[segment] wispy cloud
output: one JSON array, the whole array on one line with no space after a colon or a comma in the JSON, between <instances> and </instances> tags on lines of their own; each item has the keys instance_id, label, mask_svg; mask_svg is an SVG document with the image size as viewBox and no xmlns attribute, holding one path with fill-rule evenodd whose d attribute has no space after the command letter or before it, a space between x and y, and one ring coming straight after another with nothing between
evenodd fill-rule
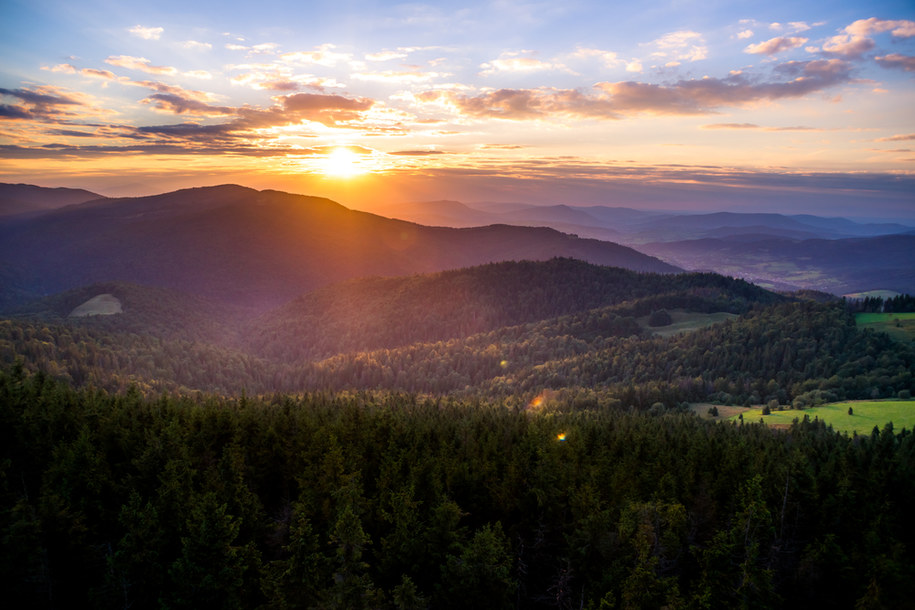
<instances>
[{"instance_id":1,"label":"wispy cloud","mask_svg":"<svg viewBox=\"0 0 915 610\"><path fill-rule=\"evenodd\" d=\"M131 34L147 40L158 40L164 31L163 27L145 27L141 25L136 25L128 30Z\"/></svg>"},{"instance_id":2,"label":"wispy cloud","mask_svg":"<svg viewBox=\"0 0 915 610\"><path fill-rule=\"evenodd\" d=\"M236 114L236 110L230 107L222 106L216 106L180 95L172 93L155 93L140 101L159 111L172 114L187 114L206 117L216 117Z\"/></svg>"},{"instance_id":3,"label":"wispy cloud","mask_svg":"<svg viewBox=\"0 0 915 610\"><path fill-rule=\"evenodd\" d=\"M150 65L150 60L142 57L135 57L123 55L117 56L109 56L105 61L105 63L127 69L135 70L157 75L174 75L178 73L177 68L166 66L156 66Z\"/></svg>"},{"instance_id":4,"label":"wispy cloud","mask_svg":"<svg viewBox=\"0 0 915 610\"><path fill-rule=\"evenodd\" d=\"M701 126L704 129L743 130L757 130L773 132L798 131L828 131L820 128L805 126L795 126L773 127L762 126L754 123L715 123Z\"/></svg>"},{"instance_id":5,"label":"wispy cloud","mask_svg":"<svg viewBox=\"0 0 915 610\"><path fill-rule=\"evenodd\" d=\"M875 142L887 142L906 141L910 141L915 140L915 134L902 134L886 137L876 139Z\"/></svg>"},{"instance_id":6,"label":"wispy cloud","mask_svg":"<svg viewBox=\"0 0 915 610\"><path fill-rule=\"evenodd\" d=\"M327 43L321 45L310 51L298 51L281 54L279 58L282 62L293 65L303 65L314 64L329 67L333 67L339 64L349 64L352 60L352 54L335 51L336 45Z\"/></svg>"},{"instance_id":7,"label":"wispy cloud","mask_svg":"<svg viewBox=\"0 0 915 610\"><path fill-rule=\"evenodd\" d=\"M567 67L559 63L546 62L533 57L534 51L525 50L516 52L504 52L498 58L482 64L480 75L489 76L501 73L527 73L547 71L569 71Z\"/></svg>"},{"instance_id":8,"label":"wispy cloud","mask_svg":"<svg viewBox=\"0 0 915 610\"><path fill-rule=\"evenodd\" d=\"M359 72L352 75L353 80L380 82L394 84L424 83L452 76L448 73L432 72L425 72L417 69L415 70L404 70L398 71L394 70L377 72Z\"/></svg>"},{"instance_id":9,"label":"wispy cloud","mask_svg":"<svg viewBox=\"0 0 915 610\"><path fill-rule=\"evenodd\" d=\"M688 61L692 62L707 59L708 49L702 35L696 32L688 30L681 30L669 33L657 39L651 44L658 49L652 55L659 58L665 58L675 61Z\"/></svg>"},{"instance_id":10,"label":"wispy cloud","mask_svg":"<svg viewBox=\"0 0 915 610\"><path fill-rule=\"evenodd\" d=\"M380 52L365 54L365 59L369 61L378 62L390 61L390 60L406 58L409 55L405 52L400 50L395 51L385 50Z\"/></svg>"},{"instance_id":11,"label":"wispy cloud","mask_svg":"<svg viewBox=\"0 0 915 610\"><path fill-rule=\"evenodd\" d=\"M571 54L571 57L577 59L597 59L607 67L615 67L623 63L616 52L594 48L578 47L575 52Z\"/></svg>"},{"instance_id":12,"label":"wispy cloud","mask_svg":"<svg viewBox=\"0 0 915 610\"><path fill-rule=\"evenodd\" d=\"M212 49L212 44L204 42L200 42L195 40L189 40L182 43L182 47L192 50L196 50L207 51Z\"/></svg>"}]
</instances>

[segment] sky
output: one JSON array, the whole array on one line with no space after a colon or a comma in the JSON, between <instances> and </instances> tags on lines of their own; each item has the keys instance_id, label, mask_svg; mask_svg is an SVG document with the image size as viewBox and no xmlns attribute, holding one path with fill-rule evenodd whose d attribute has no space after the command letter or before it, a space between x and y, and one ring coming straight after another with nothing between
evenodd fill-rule
<instances>
[{"instance_id":1,"label":"sky","mask_svg":"<svg viewBox=\"0 0 915 610\"><path fill-rule=\"evenodd\" d=\"M628 2L580 0L398 3L375 1L158 2L5 0L0 5L0 181L86 188L110 196L154 194L185 187L229 183L331 197L348 206L371 210L373 204L440 199L676 209L790 212L915 220L915 1L830 2L685 0Z\"/></svg>"}]
</instances>

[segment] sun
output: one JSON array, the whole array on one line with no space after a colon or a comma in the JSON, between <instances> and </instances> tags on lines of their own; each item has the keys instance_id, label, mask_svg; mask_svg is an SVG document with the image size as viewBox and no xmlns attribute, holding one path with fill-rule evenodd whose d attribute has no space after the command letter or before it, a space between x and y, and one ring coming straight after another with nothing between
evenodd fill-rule
<instances>
[{"instance_id":1,"label":"sun","mask_svg":"<svg viewBox=\"0 0 915 610\"><path fill-rule=\"evenodd\" d=\"M351 178L364 173L368 170L361 164L359 155L348 148L344 147L336 147L328 154L321 164L321 170L324 175L340 178Z\"/></svg>"}]
</instances>

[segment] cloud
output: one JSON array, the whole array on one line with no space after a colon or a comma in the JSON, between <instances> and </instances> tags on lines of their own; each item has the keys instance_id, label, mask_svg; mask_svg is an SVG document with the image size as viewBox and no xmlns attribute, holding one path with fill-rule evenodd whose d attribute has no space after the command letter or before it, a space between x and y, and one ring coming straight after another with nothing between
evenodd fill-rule
<instances>
[{"instance_id":1,"label":"cloud","mask_svg":"<svg viewBox=\"0 0 915 610\"><path fill-rule=\"evenodd\" d=\"M163 32L165 30L161 27L145 27L140 25L136 25L128 30L131 34L147 40L158 40Z\"/></svg>"},{"instance_id":2,"label":"cloud","mask_svg":"<svg viewBox=\"0 0 915 610\"><path fill-rule=\"evenodd\" d=\"M486 76L501 73L529 73L543 71L568 71L568 68L561 64L542 61L530 56L534 52L530 51L521 51L519 52L505 52L501 54L499 58L486 63L481 64L482 71L479 74Z\"/></svg>"},{"instance_id":3,"label":"cloud","mask_svg":"<svg viewBox=\"0 0 915 610\"><path fill-rule=\"evenodd\" d=\"M0 104L0 119L30 119L35 118L33 114L23 107L5 104Z\"/></svg>"},{"instance_id":4,"label":"cloud","mask_svg":"<svg viewBox=\"0 0 915 610\"><path fill-rule=\"evenodd\" d=\"M741 130L746 129L767 131L771 132L792 131L823 131L825 130L813 127L803 126L771 127L765 127L752 123L718 123L703 125L701 129L722 129Z\"/></svg>"},{"instance_id":5,"label":"cloud","mask_svg":"<svg viewBox=\"0 0 915 610\"><path fill-rule=\"evenodd\" d=\"M213 78L213 76L210 72L203 70L195 70L182 73L183 75L188 77L209 80Z\"/></svg>"},{"instance_id":6,"label":"cloud","mask_svg":"<svg viewBox=\"0 0 915 610\"><path fill-rule=\"evenodd\" d=\"M611 68L620 65L622 61L615 52L592 48L585 48L579 47L572 55L573 58L580 59L590 59L595 58L601 61L606 66Z\"/></svg>"},{"instance_id":7,"label":"cloud","mask_svg":"<svg viewBox=\"0 0 915 610\"><path fill-rule=\"evenodd\" d=\"M334 95L303 93L298 93L280 98L284 114L296 120L308 120L318 122L328 126L335 126L360 119L363 113L374 107L375 101L365 98L349 98L338 95Z\"/></svg>"},{"instance_id":8,"label":"cloud","mask_svg":"<svg viewBox=\"0 0 915 610\"><path fill-rule=\"evenodd\" d=\"M850 81L851 66L840 59L786 62L775 68L775 74L783 79L768 82L755 80L743 73L733 73L725 78L706 78L695 80L682 80L670 85L663 85L629 81L597 83L591 93L565 89L501 89L474 95L465 95L450 91L429 91L418 94L415 98L421 103L445 103L460 113L471 117L519 120L545 119L556 116L583 118L616 119L638 114L679 115L711 114L723 107L743 106L757 102L802 97Z\"/></svg>"},{"instance_id":9,"label":"cloud","mask_svg":"<svg viewBox=\"0 0 915 610\"><path fill-rule=\"evenodd\" d=\"M703 38L699 33L687 30L682 30L669 33L657 39L651 43L659 49L653 55L657 57L668 58L672 60L698 61L706 59L708 51Z\"/></svg>"},{"instance_id":10,"label":"cloud","mask_svg":"<svg viewBox=\"0 0 915 610\"><path fill-rule=\"evenodd\" d=\"M732 74L725 78L705 78L697 80L681 81L669 86L634 82L600 83L596 86L609 95L615 112L626 113L678 114L702 114L714 112L718 108L728 106L740 106L754 102L801 97L850 80L850 66L840 59L800 62L788 62L778 67L775 72L792 76L791 80L770 82L755 82L742 73Z\"/></svg>"},{"instance_id":11,"label":"cloud","mask_svg":"<svg viewBox=\"0 0 915 610\"><path fill-rule=\"evenodd\" d=\"M885 142L906 141L915 140L915 134L902 134L888 137L880 138L873 141L877 142Z\"/></svg>"},{"instance_id":12,"label":"cloud","mask_svg":"<svg viewBox=\"0 0 915 610\"><path fill-rule=\"evenodd\" d=\"M406 58L409 55L405 52L400 50L395 51L386 50L375 53L369 53L364 56L366 60L377 62L390 61L390 60Z\"/></svg>"},{"instance_id":13,"label":"cloud","mask_svg":"<svg viewBox=\"0 0 915 610\"><path fill-rule=\"evenodd\" d=\"M57 119L74 114L69 109L83 104L72 97L63 95L55 88L48 86L42 86L29 89L11 89L0 88L0 98L11 98L18 101L18 103L0 105L0 119L26 120L30 119L47 120Z\"/></svg>"},{"instance_id":14,"label":"cloud","mask_svg":"<svg viewBox=\"0 0 915 610\"><path fill-rule=\"evenodd\" d=\"M641 73L643 69L643 66L640 60L634 59L627 63L625 68L627 72Z\"/></svg>"},{"instance_id":15,"label":"cloud","mask_svg":"<svg viewBox=\"0 0 915 610\"><path fill-rule=\"evenodd\" d=\"M875 18L858 20L842 29L840 34L828 38L822 46L822 51L827 54L853 58L860 57L875 47L875 43L870 37L878 33L890 32L895 38L906 38L915 37L915 21L905 20L882 20Z\"/></svg>"},{"instance_id":16,"label":"cloud","mask_svg":"<svg viewBox=\"0 0 915 610\"><path fill-rule=\"evenodd\" d=\"M432 72L424 72L417 70L409 71L395 71L367 72L353 73L352 78L356 80L380 82L399 84L418 83L427 82L441 78L445 78L452 75L448 73Z\"/></svg>"},{"instance_id":17,"label":"cloud","mask_svg":"<svg viewBox=\"0 0 915 610\"><path fill-rule=\"evenodd\" d=\"M869 38L862 36L845 34L841 34L828 38L822 46L822 51L827 54L851 58L855 58L861 56L875 47L875 43Z\"/></svg>"},{"instance_id":18,"label":"cloud","mask_svg":"<svg viewBox=\"0 0 915 610\"><path fill-rule=\"evenodd\" d=\"M718 123L714 124L709 124L701 126L704 129L758 129L761 127L759 125L752 123Z\"/></svg>"},{"instance_id":19,"label":"cloud","mask_svg":"<svg viewBox=\"0 0 915 610\"><path fill-rule=\"evenodd\" d=\"M212 49L212 44L193 40L188 40L181 45L185 48L193 50L204 50L204 51Z\"/></svg>"},{"instance_id":20,"label":"cloud","mask_svg":"<svg viewBox=\"0 0 915 610\"><path fill-rule=\"evenodd\" d=\"M750 54L757 54L774 55L784 51L800 47L808 41L808 38L796 37L776 37L763 42L749 45L743 51Z\"/></svg>"},{"instance_id":21,"label":"cloud","mask_svg":"<svg viewBox=\"0 0 915 610\"><path fill-rule=\"evenodd\" d=\"M746 39L751 38L754 34L753 30L747 29L737 32L736 37L739 39Z\"/></svg>"},{"instance_id":22,"label":"cloud","mask_svg":"<svg viewBox=\"0 0 915 610\"><path fill-rule=\"evenodd\" d=\"M241 70L245 71L229 79L232 85L247 86L257 90L288 91L296 91L305 87L322 91L326 88L333 88L342 87L342 84L331 78L318 77L311 74L295 74L292 67L279 63L248 63L228 66L227 69L232 71Z\"/></svg>"},{"instance_id":23,"label":"cloud","mask_svg":"<svg viewBox=\"0 0 915 610\"><path fill-rule=\"evenodd\" d=\"M301 64L315 64L327 67L333 67L340 63L349 63L352 59L352 55L348 53L342 53L334 51L337 46L329 43L320 45L314 51L299 51L282 54L279 59L285 63L294 65Z\"/></svg>"},{"instance_id":24,"label":"cloud","mask_svg":"<svg viewBox=\"0 0 915 610\"><path fill-rule=\"evenodd\" d=\"M79 69L70 64L59 64L51 67L42 67L43 70L60 73L77 74L93 78L98 78L106 80L115 80L118 78L112 71L89 68L85 68Z\"/></svg>"},{"instance_id":25,"label":"cloud","mask_svg":"<svg viewBox=\"0 0 915 610\"><path fill-rule=\"evenodd\" d=\"M448 154L444 152L439 150L403 150L386 153L390 155L401 156L428 156L446 154Z\"/></svg>"},{"instance_id":26,"label":"cloud","mask_svg":"<svg viewBox=\"0 0 915 610\"><path fill-rule=\"evenodd\" d=\"M149 60L145 58L121 55L117 56L109 56L105 61L105 63L127 69L135 70L157 75L174 75L179 72L176 68L168 66L151 66Z\"/></svg>"},{"instance_id":27,"label":"cloud","mask_svg":"<svg viewBox=\"0 0 915 610\"><path fill-rule=\"evenodd\" d=\"M475 96L467 96L446 91L419 95L419 101L433 101L437 98L443 98L449 102L463 114L474 117L497 118L516 120L525 120L545 118L558 115L563 115L577 117L618 118L608 101L596 96L589 96L575 90L500 89Z\"/></svg>"},{"instance_id":28,"label":"cloud","mask_svg":"<svg viewBox=\"0 0 915 610\"><path fill-rule=\"evenodd\" d=\"M795 22L789 22L788 26L791 33L797 33L809 30L812 28L805 22L801 21Z\"/></svg>"},{"instance_id":29,"label":"cloud","mask_svg":"<svg viewBox=\"0 0 915 610\"><path fill-rule=\"evenodd\" d=\"M236 114L236 110L230 107L216 106L180 95L172 93L155 93L140 101L160 111L176 114L187 114L210 117L232 115Z\"/></svg>"},{"instance_id":30,"label":"cloud","mask_svg":"<svg viewBox=\"0 0 915 610\"><path fill-rule=\"evenodd\" d=\"M915 21L907 20L881 20L877 18L870 18L855 21L844 29L845 32L853 36L866 36L889 31L893 36L901 38L915 37Z\"/></svg>"},{"instance_id":31,"label":"cloud","mask_svg":"<svg viewBox=\"0 0 915 610\"><path fill-rule=\"evenodd\" d=\"M876 62L884 68L896 69L900 69L911 72L915 71L915 56L902 55L898 53L888 54L888 55L875 57Z\"/></svg>"}]
</instances>

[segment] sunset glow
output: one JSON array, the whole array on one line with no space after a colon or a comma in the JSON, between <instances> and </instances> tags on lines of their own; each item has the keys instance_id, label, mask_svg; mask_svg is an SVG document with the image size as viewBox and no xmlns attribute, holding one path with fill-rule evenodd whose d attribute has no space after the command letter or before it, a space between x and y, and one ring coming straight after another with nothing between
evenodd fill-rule
<instances>
[{"instance_id":1,"label":"sunset glow","mask_svg":"<svg viewBox=\"0 0 915 610\"><path fill-rule=\"evenodd\" d=\"M339 147L333 149L324 159L322 163L322 171L325 175L342 178L350 178L366 172L365 168L360 165L358 155L344 147Z\"/></svg>"},{"instance_id":2,"label":"sunset glow","mask_svg":"<svg viewBox=\"0 0 915 610\"><path fill-rule=\"evenodd\" d=\"M525 201L529 203L780 211L912 217L915 186L915 7L909 2L803 4L783 1L722 4L650 2L624 6L592 0L566 3L492 2L408 4L381 3L234 5L213 2L122 5L112 12L110 3L7 2L0 30L0 181L86 187L107 195L137 195L192 185L229 182L336 198L346 205L368 209L383 196L392 200ZM353 185L351 179L369 174L385 181L383 188Z\"/></svg>"}]
</instances>

